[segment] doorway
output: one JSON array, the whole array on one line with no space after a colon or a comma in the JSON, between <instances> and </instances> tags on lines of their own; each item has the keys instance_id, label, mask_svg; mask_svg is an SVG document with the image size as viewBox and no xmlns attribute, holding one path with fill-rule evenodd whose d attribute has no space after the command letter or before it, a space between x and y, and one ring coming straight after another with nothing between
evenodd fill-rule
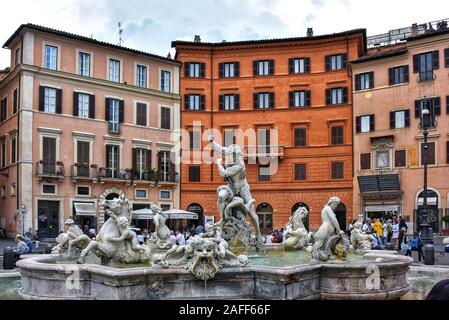
<instances>
[{"instance_id":1,"label":"doorway","mask_svg":"<svg viewBox=\"0 0 449 320\"><path fill-rule=\"evenodd\" d=\"M50 201L38 200L38 235L40 239L57 238L59 231L59 201Z\"/></svg>"},{"instance_id":2,"label":"doorway","mask_svg":"<svg viewBox=\"0 0 449 320\"><path fill-rule=\"evenodd\" d=\"M337 220L342 231L346 231L346 223L347 225L346 218L346 210L347 212L346 206L342 203L341 202L337 208L336 207L335 213Z\"/></svg>"}]
</instances>

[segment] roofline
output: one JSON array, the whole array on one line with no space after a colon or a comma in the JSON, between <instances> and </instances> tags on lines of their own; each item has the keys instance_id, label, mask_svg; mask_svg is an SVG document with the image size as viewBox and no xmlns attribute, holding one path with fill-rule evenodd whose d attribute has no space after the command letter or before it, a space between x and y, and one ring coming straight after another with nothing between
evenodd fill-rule
<instances>
[{"instance_id":1,"label":"roofline","mask_svg":"<svg viewBox=\"0 0 449 320\"><path fill-rule=\"evenodd\" d=\"M250 45L267 44L287 42L291 42L306 41L327 39L358 34L362 34L364 39L364 50L367 51L367 40L366 29L355 29L337 33L321 35L309 37L301 37L283 38L273 39L251 40L238 41L224 42L210 43L212 42L198 42L184 41L178 40L172 41L172 48L176 48L178 46L185 45L199 47L224 47L240 45Z\"/></svg>"},{"instance_id":2,"label":"roofline","mask_svg":"<svg viewBox=\"0 0 449 320\"><path fill-rule=\"evenodd\" d=\"M350 62L352 64L359 64L372 61L384 59L397 56L403 55L407 53L409 49L405 48L402 48L402 49L391 52L387 52L384 54L375 55L369 56L363 56L357 59Z\"/></svg>"},{"instance_id":3,"label":"roofline","mask_svg":"<svg viewBox=\"0 0 449 320\"><path fill-rule=\"evenodd\" d=\"M82 41L94 44L105 47L111 48L149 57L158 60L160 60L174 64L181 65L181 62L174 59L169 58L146 52L113 44L105 42L79 35L71 33L50 28L29 23L27 24L22 24L10 37L2 47L9 50L9 46L20 33L25 29L30 29L36 31L42 32L64 37L71 39Z\"/></svg>"},{"instance_id":4,"label":"roofline","mask_svg":"<svg viewBox=\"0 0 449 320\"><path fill-rule=\"evenodd\" d=\"M449 34L449 29L445 29L443 30L430 32L415 36L409 37L407 40L407 42L411 42L423 39L446 34Z\"/></svg>"}]
</instances>

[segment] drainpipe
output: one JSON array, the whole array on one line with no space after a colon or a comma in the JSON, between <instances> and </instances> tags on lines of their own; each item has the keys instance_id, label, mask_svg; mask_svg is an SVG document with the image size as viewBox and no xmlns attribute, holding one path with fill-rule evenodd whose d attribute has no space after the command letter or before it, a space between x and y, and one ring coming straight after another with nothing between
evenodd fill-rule
<instances>
[{"instance_id":1,"label":"drainpipe","mask_svg":"<svg viewBox=\"0 0 449 320\"><path fill-rule=\"evenodd\" d=\"M16 208L19 209L20 207L20 167L21 169L20 162L21 162L19 149L20 143L20 127L21 105L21 71L19 74L19 82L17 94L17 123L16 146ZM20 59L20 64L23 64L23 38L24 37L20 36L21 49L20 50L21 54ZM24 224L25 222L23 219L22 223ZM17 210L16 213L17 215ZM17 234L17 229L16 232Z\"/></svg>"},{"instance_id":2,"label":"drainpipe","mask_svg":"<svg viewBox=\"0 0 449 320\"><path fill-rule=\"evenodd\" d=\"M210 102L211 112L210 116L211 128L212 130L214 127L214 117L213 102L214 96L213 77L213 66L214 58L213 60L214 50L214 45L212 44L211 48L210 67L211 76L210 87L210 93L211 91L210 98ZM214 165L212 162L210 169L211 181L213 181L214 169Z\"/></svg>"}]
</instances>

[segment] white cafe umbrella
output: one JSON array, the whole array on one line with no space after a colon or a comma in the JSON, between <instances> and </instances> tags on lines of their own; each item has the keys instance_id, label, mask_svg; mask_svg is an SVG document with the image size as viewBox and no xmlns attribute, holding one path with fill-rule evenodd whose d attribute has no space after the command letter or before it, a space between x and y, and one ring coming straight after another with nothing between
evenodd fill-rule
<instances>
[{"instance_id":1,"label":"white cafe umbrella","mask_svg":"<svg viewBox=\"0 0 449 320\"><path fill-rule=\"evenodd\" d=\"M146 220L147 222L147 230L149 229L149 225L148 220L152 220L154 218L154 214L152 210L148 208L142 208L144 209L134 210L133 211L132 218L138 220Z\"/></svg>"},{"instance_id":2,"label":"white cafe umbrella","mask_svg":"<svg viewBox=\"0 0 449 320\"><path fill-rule=\"evenodd\" d=\"M169 219L174 219L178 220L185 219L192 220L196 220L198 219L198 215L196 213L179 209L171 209L163 212L167 216L169 216Z\"/></svg>"}]
</instances>

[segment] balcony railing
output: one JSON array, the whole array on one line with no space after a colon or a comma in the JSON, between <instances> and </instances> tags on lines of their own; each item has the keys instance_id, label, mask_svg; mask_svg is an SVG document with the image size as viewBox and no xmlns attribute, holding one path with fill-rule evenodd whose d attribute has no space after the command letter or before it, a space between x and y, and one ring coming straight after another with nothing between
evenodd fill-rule
<instances>
[{"instance_id":1,"label":"balcony railing","mask_svg":"<svg viewBox=\"0 0 449 320\"><path fill-rule=\"evenodd\" d=\"M436 79L436 75L434 71L432 70L433 71L421 72L418 75L418 82L420 83L433 81Z\"/></svg>"},{"instance_id":2,"label":"balcony railing","mask_svg":"<svg viewBox=\"0 0 449 320\"><path fill-rule=\"evenodd\" d=\"M62 162L50 163L46 161L42 160L36 164L36 175L41 178L43 177L50 178L64 178L65 172L64 168L64 164Z\"/></svg>"},{"instance_id":3,"label":"balcony railing","mask_svg":"<svg viewBox=\"0 0 449 320\"><path fill-rule=\"evenodd\" d=\"M284 156L284 146L280 145L262 145L258 146L246 147L244 149L245 158L267 157L276 157L283 158Z\"/></svg>"},{"instance_id":4,"label":"balcony railing","mask_svg":"<svg viewBox=\"0 0 449 320\"><path fill-rule=\"evenodd\" d=\"M123 169L113 168L107 168L103 167L99 169L98 173L98 177L101 179L107 179L120 180L125 181L132 180L132 171Z\"/></svg>"},{"instance_id":5,"label":"balcony railing","mask_svg":"<svg viewBox=\"0 0 449 320\"><path fill-rule=\"evenodd\" d=\"M176 172L160 172L159 175L159 180L157 181L164 183L178 183L179 179L179 174Z\"/></svg>"},{"instance_id":6,"label":"balcony railing","mask_svg":"<svg viewBox=\"0 0 449 320\"><path fill-rule=\"evenodd\" d=\"M96 165L82 164L75 164L71 166L71 175L73 179L94 179L96 178L98 174L98 170Z\"/></svg>"},{"instance_id":7,"label":"balcony railing","mask_svg":"<svg viewBox=\"0 0 449 320\"><path fill-rule=\"evenodd\" d=\"M132 177L134 181L153 182L157 181L157 177L158 177L157 171L153 170L134 170L132 173Z\"/></svg>"},{"instance_id":8,"label":"balcony railing","mask_svg":"<svg viewBox=\"0 0 449 320\"><path fill-rule=\"evenodd\" d=\"M110 133L117 134L121 134L121 127L120 123L112 122L108 122L108 132Z\"/></svg>"}]
</instances>

